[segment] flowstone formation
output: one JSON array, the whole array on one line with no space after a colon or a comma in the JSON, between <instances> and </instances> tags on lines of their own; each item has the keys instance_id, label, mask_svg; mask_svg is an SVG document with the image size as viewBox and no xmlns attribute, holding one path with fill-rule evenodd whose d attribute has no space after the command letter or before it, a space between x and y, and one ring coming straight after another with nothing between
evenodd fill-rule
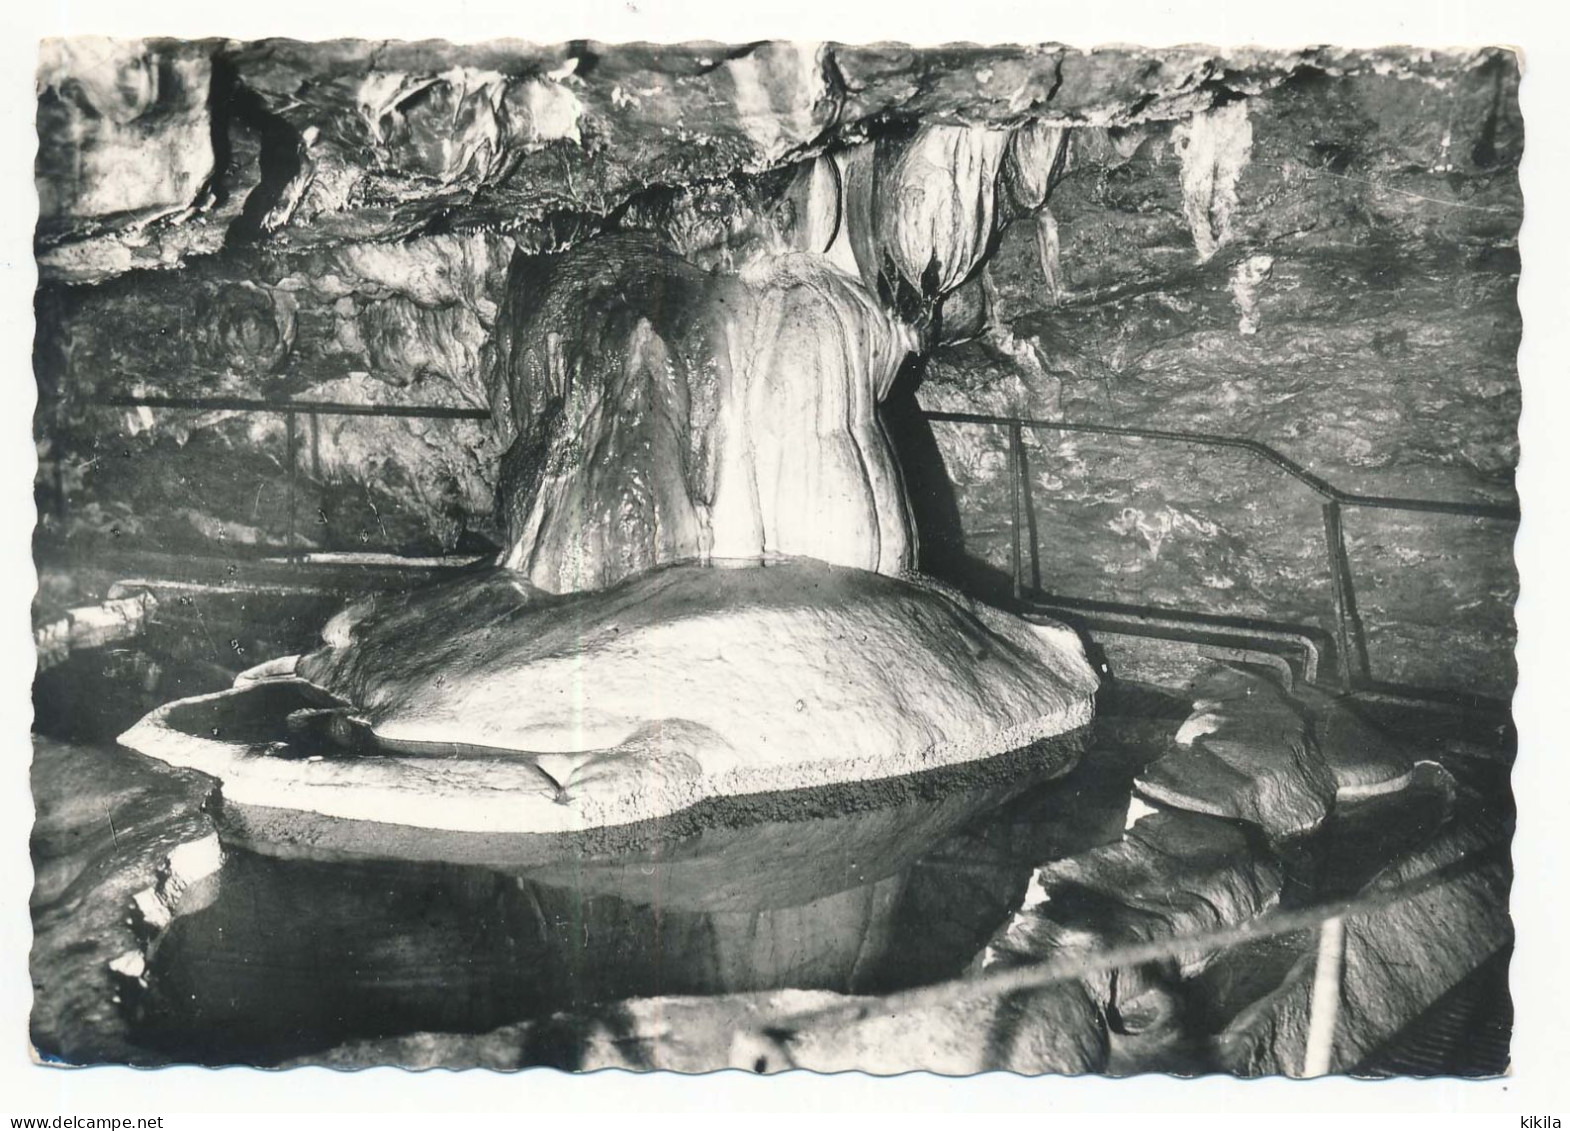
<instances>
[{"instance_id":1,"label":"flowstone formation","mask_svg":"<svg viewBox=\"0 0 1570 1131\"><path fill-rule=\"evenodd\" d=\"M492 400L503 435L512 437L501 471L506 548L500 560L551 593L602 587L662 563L690 560L758 561L770 556L799 556L893 575L914 566L904 488L875 411L915 341L909 329L885 314L860 287L818 256L798 253L758 259L737 275L704 273L647 236L614 236L514 269L494 346L498 371Z\"/></svg>"},{"instance_id":2,"label":"flowstone formation","mask_svg":"<svg viewBox=\"0 0 1570 1131\"><path fill-rule=\"evenodd\" d=\"M1224 666L1174 696L1096 675L1072 632L983 603L1008 588L1187 615L1331 626L1324 515L1246 461L1128 432L1201 431L1268 444L1346 491L1509 504L1512 498L1519 67L1508 51L1111 49L1034 46L481 44L82 40L45 44L39 70L38 376L44 673L39 684L33 1037L40 1054L68 1061L445 1065L1068 1072L1302 1072L1319 1013L1313 928L1218 948L1217 933L1273 930L1308 902L1436 881L1412 900L1349 915L1335 1069L1350 1071L1509 942L1507 860L1451 869L1509 834L1494 745L1436 732L1432 763L1338 699ZM1509 525L1346 513L1375 675L1509 689ZM974 420L988 414L1046 419L1039 431ZM1051 984L1013 980L1067 958Z\"/></svg>"},{"instance_id":3,"label":"flowstone formation","mask_svg":"<svg viewBox=\"0 0 1570 1131\"><path fill-rule=\"evenodd\" d=\"M1097 680L1072 632L995 611L914 574L918 546L905 483L877 410L904 369L942 337L941 302L975 274L991 248L1002 194L1041 211L1061 156L1062 133L934 124L765 175L728 202L723 224L693 223L694 207L657 196L617 217L616 228L550 254L515 252L480 368L502 455L497 480L502 548L493 566L381 607L352 608L328 623L323 650L261 665L231 694L170 704L122 736L128 746L219 777L231 802L342 820L485 834L555 833L667 816L703 801L902 776L1038 744L1041 767L1062 773L1078 747L1051 741L1088 723ZM286 713L286 741L245 720Z\"/></svg>"}]
</instances>

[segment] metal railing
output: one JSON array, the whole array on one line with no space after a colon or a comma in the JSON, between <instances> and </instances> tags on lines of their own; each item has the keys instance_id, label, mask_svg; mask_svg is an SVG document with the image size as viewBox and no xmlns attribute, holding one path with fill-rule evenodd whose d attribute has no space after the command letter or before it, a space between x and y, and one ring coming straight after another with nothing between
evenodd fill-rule
<instances>
[{"instance_id":1,"label":"metal railing","mask_svg":"<svg viewBox=\"0 0 1570 1131\"><path fill-rule=\"evenodd\" d=\"M1144 942L1114 944L1084 951L1071 945L1042 960L993 968L872 998L857 998L807 1008L784 1019L769 1018L773 1031L802 1031L817 1025L849 1024L873 1015L906 1016L1004 998L1183 956L1212 955L1265 939L1309 933L1315 957L1310 980L1303 1051L1297 1065L1282 1064L1282 1075L1313 1077L1352 1070L1351 1064L1337 1062L1337 1021L1347 997L1345 921L1391 913L1398 906L1426 896L1487 886L1502 890L1508 887L1511 865L1509 837L1488 839L1453 859L1393 884L1376 878L1356 894L1290 910L1275 907L1250 920L1174 936L1158 936ZM1490 919L1495 933L1487 942L1498 948L1509 944L1503 913ZM769 1032L749 1029L753 1047L766 1047Z\"/></svg>"},{"instance_id":2,"label":"metal railing","mask_svg":"<svg viewBox=\"0 0 1570 1131\"><path fill-rule=\"evenodd\" d=\"M1340 680L1345 691L1366 688L1374 684L1364 630L1357 606L1356 587L1343 524L1343 509L1360 508L1469 517L1504 523L1519 522L1519 508L1513 505L1361 494L1341 489L1262 441L1217 434L960 412L922 411L925 421L1004 428L1008 433L1008 472L1011 492L1010 561L1014 597L1025 597L1024 544L1032 490L1023 440L1024 430L1119 437L1243 452L1286 473L1321 498L1325 551L1335 611ZM317 416L346 416L485 421L492 416L487 408L461 406L360 404L339 402L232 397L186 397L113 394L87 399L89 404L106 407L278 413L285 417L288 528L286 550L291 561L297 557L296 512L298 465L297 416L310 419L314 439ZM1033 577L1039 579L1036 544L1032 538ZM1174 610L1151 610L1160 616ZM1030 588L1039 595L1039 580Z\"/></svg>"},{"instance_id":3,"label":"metal railing","mask_svg":"<svg viewBox=\"0 0 1570 1131\"><path fill-rule=\"evenodd\" d=\"M1344 531L1343 508L1363 508L1460 516L1517 524L1520 508L1510 505L1358 494L1336 487L1275 448L1255 440L1215 434L957 412L927 411L922 414L927 421L991 426L1008 429L1008 472L1011 488L1010 560L1014 597L1021 600L1025 592L1022 543L1030 511L1030 483L1023 443L1024 429L1121 437L1240 451L1269 463L1304 485L1321 498L1325 548L1337 622L1336 635L1342 686L1349 691L1373 683L1365 635L1357 607L1355 582Z\"/></svg>"},{"instance_id":4,"label":"metal railing","mask_svg":"<svg viewBox=\"0 0 1570 1131\"><path fill-rule=\"evenodd\" d=\"M489 409L461 406L360 404L343 402L263 399L228 396L210 397L179 397L111 394L87 399L87 403L97 406L202 411L260 412L282 414L285 418L286 452L285 458L287 527L286 552L291 561L296 558L297 542L298 416L304 416L311 421L313 458L315 453L316 421L319 416L348 416L415 419L488 420L491 416Z\"/></svg>"}]
</instances>

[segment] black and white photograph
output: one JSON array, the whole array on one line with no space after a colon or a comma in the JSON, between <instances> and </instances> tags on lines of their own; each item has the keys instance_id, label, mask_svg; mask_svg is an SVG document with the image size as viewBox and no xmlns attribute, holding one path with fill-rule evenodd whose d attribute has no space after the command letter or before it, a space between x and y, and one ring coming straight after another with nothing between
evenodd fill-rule
<instances>
[{"instance_id":1,"label":"black and white photograph","mask_svg":"<svg viewBox=\"0 0 1570 1131\"><path fill-rule=\"evenodd\" d=\"M1529 54L1508 43L1140 46L1137 23L1117 43L547 39L509 38L244 38L65 34L36 42L32 311L33 527L31 797L27 1048L40 1072L100 1065L781 1075L1506 1079L1522 976L1512 978L1519 526L1522 162L1532 145L1519 98Z\"/></svg>"}]
</instances>

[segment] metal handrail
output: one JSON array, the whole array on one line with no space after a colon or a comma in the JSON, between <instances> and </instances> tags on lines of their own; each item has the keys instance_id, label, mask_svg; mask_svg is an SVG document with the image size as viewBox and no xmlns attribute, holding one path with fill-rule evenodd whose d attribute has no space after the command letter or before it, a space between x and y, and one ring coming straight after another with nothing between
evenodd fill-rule
<instances>
[{"instance_id":1,"label":"metal handrail","mask_svg":"<svg viewBox=\"0 0 1570 1131\"><path fill-rule=\"evenodd\" d=\"M144 396L114 394L88 398L87 403L100 406L160 408L207 411L270 412L287 414L417 418L486 420L491 418L490 409L474 407L427 405L390 405L321 401L248 398L231 396L199 397Z\"/></svg>"},{"instance_id":2,"label":"metal handrail","mask_svg":"<svg viewBox=\"0 0 1570 1131\"><path fill-rule=\"evenodd\" d=\"M1134 438L1242 451L1273 464L1321 497L1327 559L1337 620L1338 665L1342 687L1348 691L1366 688L1374 684L1364 630L1357 610L1355 581L1345 539L1342 507L1355 507L1442 514L1514 523L1519 521L1519 507L1511 505L1367 495L1341 490L1273 447L1256 440L1215 434L959 412L923 411L925 420L1007 428L1009 432L1008 463L1013 509L1010 529L1013 590L1016 601L1024 596L1022 537L1029 515L1033 515L1022 435L1023 430L1069 432Z\"/></svg>"},{"instance_id":3,"label":"metal handrail","mask_svg":"<svg viewBox=\"0 0 1570 1131\"><path fill-rule=\"evenodd\" d=\"M1008 462L1012 503L1010 563L1016 600L1024 596L1023 535L1033 507L1022 434L1024 429L1122 437L1241 451L1265 461L1297 480L1321 498L1327 559L1337 619L1338 666L1343 687L1348 691L1373 686L1365 635L1357 609L1355 581L1347 549L1341 511L1346 507L1443 514L1512 523L1520 521L1518 505L1360 494L1339 488L1273 447L1257 440L1219 434L925 409L919 414L927 421L1008 428ZM192 397L110 394L87 398L89 404L116 407L209 411L275 412L286 416L286 457L288 480L288 554L295 557L296 414L314 418L324 415L474 420L491 419L489 408L428 405L386 405L227 396Z\"/></svg>"},{"instance_id":4,"label":"metal handrail","mask_svg":"<svg viewBox=\"0 0 1570 1131\"><path fill-rule=\"evenodd\" d=\"M1368 495L1346 491L1333 485L1273 447L1256 440L1216 434L1107 425L1091 423L941 411L923 411L922 416L928 420L1116 436L1243 450L1272 463L1325 499L1343 506L1452 514L1503 521L1519 521L1519 507L1511 505Z\"/></svg>"},{"instance_id":5,"label":"metal handrail","mask_svg":"<svg viewBox=\"0 0 1570 1131\"><path fill-rule=\"evenodd\" d=\"M297 505L297 444L296 417L303 414L311 420L313 461L316 453L316 417L324 415L425 419L488 420L491 416L489 409L461 406L415 405L384 405L342 402L251 398L232 396L187 397L123 394L110 394L86 398L89 404L112 407L173 409L204 411L272 412L285 415L287 484L286 493L287 529L286 552L292 562L296 556Z\"/></svg>"},{"instance_id":6,"label":"metal handrail","mask_svg":"<svg viewBox=\"0 0 1570 1131\"><path fill-rule=\"evenodd\" d=\"M1274 447L1257 440L1219 434L1108 425L1084 422L932 410L921 411L924 420L1116 436L1244 450L1271 463L1325 499L1345 506L1452 514L1504 521L1519 521L1519 508L1514 505L1370 495L1347 491L1328 482ZM90 404L114 407L139 407L215 411L256 411L321 415L488 420L492 411L482 407L427 405L387 405L325 401L267 399L230 396L188 397L111 394L88 399Z\"/></svg>"}]
</instances>

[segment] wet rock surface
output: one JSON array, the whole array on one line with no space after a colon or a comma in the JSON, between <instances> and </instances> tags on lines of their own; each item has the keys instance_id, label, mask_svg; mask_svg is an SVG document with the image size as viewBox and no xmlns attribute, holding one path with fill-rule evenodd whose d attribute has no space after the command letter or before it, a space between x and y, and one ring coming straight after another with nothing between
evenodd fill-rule
<instances>
[{"instance_id":1,"label":"wet rock surface","mask_svg":"<svg viewBox=\"0 0 1570 1131\"><path fill-rule=\"evenodd\" d=\"M1509 937L1500 902L1500 813L1485 796L1469 792L1457 810L1454 781L1435 770L1402 795L1344 801L1320 835L1281 855L1233 821L1163 809L1140 817L1123 834L1113 828L1080 837L1062 858L1039 868L1017 911L979 953L971 970L996 975L1074 956L1089 962L1139 943L1171 941L1159 960L1064 979L1032 993L981 993L954 1001L899 996L880 1001L833 994L724 995L703 999L663 997L582 1009L477 1037L427 1033L391 1041L351 1043L327 1053L328 1063L350 1068L394 1060L421 1066L514 1068L542 1062L569 1068L609 1067L706 1071L725 1066L764 1073L797 1066L833 1070L969 1072L992 1068L1039 1072L1302 1074L1316 938L1303 929L1222 948L1192 941L1338 896L1414 890L1391 905L1348 918L1345 989L1331 1070L1347 1071L1412 1021ZM1098 778L1119 779L1116 758L1088 762L1067 779L992 815L979 847L1006 851L1032 822L1074 806L1072 795ZM1136 707L1132 714L1104 717L1097 752L1116 752L1114 734L1152 728L1169 736L1176 722ZM1449 915L1461 926L1444 932L1446 954L1432 956L1413 915ZM965 842L962 836L935 851L940 858Z\"/></svg>"},{"instance_id":2,"label":"wet rock surface","mask_svg":"<svg viewBox=\"0 0 1570 1131\"><path fill-rule=\"evenodd\" d=\"M1082 989L1066 986L1016 996L1004 1003L984 1002L965 1007L894 1013L883 1012L877 999L798 990L716 998L650 998L554 1019L540 1025L505 1028L473 1038L426 1033L392 1041L346 1045L313 1062L348 1069L393 1061L415 1067L485 1067L504 1071L543 1064L577 1072L611 1068L699 1073L731 1068L761 1074L796 1069L830 1073L853 1071L889 1076L917 1070L952 1076L999 1070L1030 1074L1077 1074L1101 1071L1106 1063L1106 1041L1095 1009Z\"/></svg>"},{"instance_id":3,"label":"wet rock surface","mask_svg":"<svg viewBox=\"0 0 1570 1131\"><path fill-rule=\"evenodd\" d=\"M983 969L1000 970L1078 953L1089 959L1122 947L1210 933L1248 923L1278 905L1282 883L1281 866L1264 845L1230 823L1178 811L1159 810L1142 816L1119 840L1041 867L1023 907L991 942L983 958ZM1162 961L1094 973L1082 981L1104 1017L1121 1066L1150 1069L1161 1061L1140 1060L1140 1054L1172 1055L1166 1044L1184 1028L1181 982L1204 970L1216 951L1175 949Z\"/></svg>"},{"instance_id":4,"label":"wet rock surface","mask_svg":"<svg viewBox=\"0 0 1570 1131\"><path fill-rule=\"evenodd\" d=\"M668 562L718 559L747 562L788 554L896 575L914 565L903 483L875 414L914 338L851 283L816 258L788 256L753 265L736 277L707 275L647 237L617 236L541 261L515 265L495 342L494 408L509 447L499 470L506 528L502 562L550 593L600 588Z\"/></svg>"},{"instance_id":5,"label":"wet rock surface","mask_svg":"<svg viewBox=\"0 0 1570 1131\"><path fill-rule=\"evenodd\" d=\"M127 955L139 957L146 938L133 927L136 895L154 885L173 850L212 836L212 824L201 809L213 789L211 780L98 746L39 737L35 742L32 783L37 815L31 839L35 884L30 903L34 932L30 963L34 992L29 1039L41 1054L73 1063L145 1063L152 1058L135 1034L123 1009L123 994L140 970L123 962Z\"/></svg>"},{"instance_id":6,"label":"wet rock surface","mask_svg":"<svg viewBox=\"0 0 1570 1131\"><path fill-rule=\"evenodd\" d=\"M148 872L83 879L78 899L92 914L62 918L34 952L35 979L43 986L76 970L80 997L95 1009L64 1042L41 1011L34 1028L42 1051L74 1061L127 1058L137 1062L272 1063L344 1040L429 1028L471 1032L567 1008L616 1013L605 1004L636 995L750 993L795 986L783 999L792 1007L957 976L1022 895L1031 865L1008 831L1049 817L1057 805L1041 794L1060 773L1035 747L988 764L917 776L892 789L882 786L778 795L770 819L758 803L710 809L697 822L654 824L607 836L538 838L531 849L479 866L389 856L362 845L357 858L323 843L242 845L230 801L208 803L226 845L210 891L148 921L136 883L151 887L186 843L166 840ZM134 756L105 747L84 747L68 761L59 746L40 741L40 780L74 788L95 818L129 822L136 810L118 794L97 794L82 783L111 779L82 769ZM193 794L176 786L197 776L166 774L153 799L192 818L190 835L212 842L212 822L194 811L212 789ZM567 1047L545 1027L529 1046L528 1063L557 1063ZM106 915L118 919L99 947L83 949L77 929L96 929ZM822 1060L861 1055L821 1027ZM1098 1040L1077 1025L1061 1029L1067 1048ZM699 1025L689 1047L705 1054L717 1030ZM947 1042L945 1056L962 1056L968 1037ZM40 881L40 907L60 884ZM1031 1021L1031 1032L1051 1032L1050 1017ZM904 1024L908 1041L926 1030Z\"/></svg>"},{"instance_id":7,"label":"wet rock surface","mask_svg":"<svg viewBox=\"0 0 1570 1131\"><path fill-rule=\"evenodd\" d=\"M1479 965L1508 953L1512 932L1506 905L1511 871L1501 834L1500 811L1474 796L1464 798L1462 815L1441 830L1433 840L1392 862L1369 882L1373 894L1411 884L1412 894L1387 906L1346 920L1339 1013L1329 1070L1349 1072L1420 1015L1427 1006L1461 984ZM1216 1038L1217 1057L1225 1070L1247 1075L1301 1072L1311 1017L1315 958L1310 954L1296 958L1274 989L1242 1011ZM1443 1059L1422 1073L1443 1072ZM1477 1033L1479 1043L1498 1038ZM1503 1071L1505 1064L1496 1062L1490 1070ZM1376 809L1366 819L1382 819ZM1271 965L1254 955L1256 965Z\"/></svg>"},{"instance_id":8,"label":"wet rock surface","mask_svg":"<svg viewBox=\"0 0 1570 1131\"><path fill-rule=\"evenodd\" d=\"M1034 884L1048 898L996 944L1024 962L1241 923L1386 879L1427 884L1424 853L1466 875L1423 887L1423 914L1465 925L1431 976L1406 978L1427 942L1406 904L1350 919L1348 1056L1361 1059L1508 937L1500 872L1472 867L1507 828L1455 827L1451 809L1475 787L1394 751L1334 702L1205 693L1133 723L1138 736L1072 795L1122 806L1003 819L935 846L932 863L951 880L991 850L987 881L922 888L888 872L797 889L777 907L688 908L669 919L681 972L615 864L594 897L499 873L494 855L436 863L377 835L288 792L416 777L407 813L473 771L547 807L606 792L633 818L688 804L700 773L760 755L760 723L809 760L819 743L992 753L1031 738L1018 718L1049 671L1058 730L1085 721L1091 681L1075 646L1042 649L1031 628L927 587L875 615L826 585L790 606L772 552L828 558L865 589L915 564L984 590L999 583L1019 505L1031 586L1126 603L1329 626L1319 502L1242 454L1045 430L1010 456L1004 429L922 421L923 406L1247 435L1355 492L1513 502L1519 120L1509 53L842 47L77 42L46 47L39 73L41 553L85 552L156 537L175 549L473 551L518 568L332 625L308 703L264 681L234 696L252 715L217 720L190 702L153 719L161 736L226 758L224 835L287 859L219 858L193 796L154 784L146 839L70 851L80 812L63 802L44 844L35 979L47 1000L34 1019L41 1050L64 1058L285 1060L315 1041L391 1038L427 1063L974 1069L1295 1071L1312 1021L1301 936L1210 959L1203 944L1001 997L881 1002L915 925L934 928L911 977L953 979ZM1513 681L1509 525L1395 511L1347 514L1348 545L1376 677L1506 694ZM581 662L584 624L617 638L618 581L657 586L706 556L753 562L666 616L722 645L703 600L759 585L774 595L727 605L738 655L673 666L703 718L665 725L659 687L630 656L661 629L637 618L594 701L559 705L573 665L506 630L541 614ZM126 392L443 407L441 420L105 406ZM574 979L575 942L539 967L559 1001L516 979L521 951L590 921L607 924L609 982ZM532 698L547 722L530 733L516 700L457 653L566 672ZM288 922L296 895L367 876L306 931L271 930L249 951L240 924ZM501 922L456 998L414 954L474 958L476 904ZM43 743L43 795L63 798L103 754ZM268 821L282 794L241 795L259 773L318 823ZM1163 810L1120 823L1135 777ZM143 949L121 950L127 897L141 914ZM321 947L356 975L323 993ZM403 1033L504 1024L493 1038ZM131 656L126 670L151 690L157 661ZM835 749L826 781L867 770ZM231 1035L222 1052L192 1043L194 1032ZM682 1035L662 1028L666 1006L691 1020ZM909 829L953 833L948 812Z\"/></svg>"},{"instance_id":9,"label":"wet rock surface","mask_svg":"<svg viewBox=\"0 0 1570 1131\"><path fill-rule=\"evenodd\" d=\"M603 216L642 187L690 182L772 167L833 140L861 137L889 119L969 126L1007 127L1034 113L1073 125L1120 126L1180 119L1228 97L1271 89L1297 71L1431 80L1476 60L1474 53L1356 52L1324 47L1297 52L1185 49L1087 52L1057 45L938 48L799 43L645 45L333 41L54 41L41 63L37 86L49 98L100 111L112 124L137 123L156 138L163 106L208 110L200 78L217 73L211 112L224 129L255 134L263 175L234 235L280 239L292 245L396 239L442 223L548 228L554 214ZM165 174L166 158L144 164L120 191L184 205L195 198L149 191ZM98 187L72 172L76 149L45 154L39 171L77 189ZM84 278L103 278L132 264L65 258ZM181 65L192 70L191 82L159 85L158 74ZM212 164L212 145L181 146ZM95 136L75 141L91 153ZM172 129L189 128L177 114Z\"/></svg>"},{"instance_id":10,"label":"wet rock surface","mask_svg":"<svg viewBox=\"0 0 1570 1131\"><path fill-rule=\"evenodd\" d=\"M1521 138L1511 63L1501 57L1427 83L1388 75L1337 79L1307 70L1218 114L1121 130L1070 130L1068 167L1051 193L1058 267L1047 277L1034 222L1006 225L986 269L995 331L978 342L938 349L916 394L923 407L1247 437L1273 446L1340 488L1363 493L1492 502L1512 500L1515 445L1519 193L1513 168ZM1333 627L1331 584L1316 497L1260 459L1173 443L1026 431L1034 574L1047 592ZM1504 694L1513 683L1511 525L1457 517L1357 510L1347 514L1349 549L1376 679ZM925 507L924 552L953 572L1008 571L1011 505L1005 429L936 423L902 448L941 465Z\"/></svg>"},{"instance_id":11,"label":"wet rock surface","mask_svg":"<svg viewBox=\"0 0 1570 1131\"><path fill-rule=\"evenodd\" d=\"M1194 685L1194 709L1173 738L1173 749L1149 766L1135 783L1142 795L1177 808L1247 822L1277 840L1314 832L1330 813L1337 795L1335 776L1316 743L1308 724L1289 696L1266 677L1232 669L1208 672Z\"/></svg>"}]
</instances>

